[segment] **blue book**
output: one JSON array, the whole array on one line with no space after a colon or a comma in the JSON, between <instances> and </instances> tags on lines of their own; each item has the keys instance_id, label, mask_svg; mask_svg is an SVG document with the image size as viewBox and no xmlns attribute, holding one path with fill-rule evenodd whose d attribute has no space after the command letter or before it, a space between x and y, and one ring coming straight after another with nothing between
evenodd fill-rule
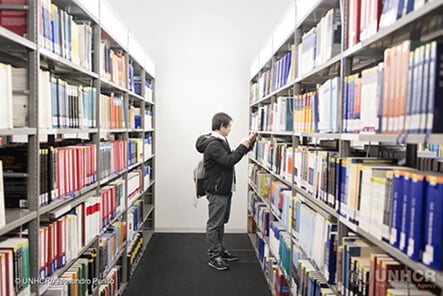
<instances>
[{"instance_id":1,"label":"blue book","mask_svg":"<svg viewBox=\"0 0 443 296\"><path fill-rule=\"evenodd\" d=\"M313 118L313 130L314 132L318 132L318 123L319 119L318 112L318 96L317 94L313 94L311 97L312 114Z\"/></svg>"},{"instance_id":2,"label":"blue book","mask_svg":"<svg viewBox=\"0 0 443 296\"><path fill-rule=\"evenodd\" d=\"M423 248L423 234L425 230L424 227L425 214L424 210L425 202L425 188L424 175L419 173L413 173L411 177L410 198L410 218L409 231L408 242L407 255L412 259L416 261L420 261L421 257L421 251Z\"/></svg>"},{"instance_id":3,"label":"blue book","mask_svg":"<svg viewBox=\"0 0 443 296\"><path fill-rule=\"evenodd\" d=\"M353 75L350 80L349 83L348 89L349 95L349 99L347 109L348 107L348 132L354 132L354 122L355 116L354 112L355 96L355 83L357 76Z\"/></svg>"},{"instance_id":4,"label":"blue book","mask_svg":"<svg viewBox=\"0 0 443 296\"><path fill-rule=\"evenodd\" d=\"M419 110L420 118L420 123L419 132L423 134L426 130L426 117L428 113L429 99L430 64L431 44L427 43L424 47L423 53L423 57L422 88L420 97L421 99Z\"/></svg>"},{"instance_id":5,"label":"blue book","mask_svg":"<svg viewBox=\"0 0 443 296\"><path fill-rule=\"evenodd\" d=\"M347 159L341 159L341 166L339 170L340 170L339 181L341 183L335 183L340 185L340 209L339 214L344 217L346 218L345 212L346 204L346 187L347 167Z\"/></svg>"},{"instance_id":6,"label":"blue book","mask_svg":"<svg viewBox=\"0 0 443 296\"><path fill-rule=\"evenodd\" d=\"M429 97L426 118L426 133L443 133L443 103L441 99L443 92L443 76L442 72L443 66L443 43L435 42L430 43L429 75Z\"/></svg>"},{"instance_id":7,"label":"blue book","mask_svg":"<svg viewBox=\"0 0 443 296\"><path fill-rule=\"evenodd\" d=\"M400 235L399 248L402 252L407 253L407 238L409 237L410 215L411 206L410 204L411 194L410 189L411 191L411 183L412 181L410 173L406 172L404 176L402 187L402 195L403 193L402 203L400 206L401 214Z\"/></svg>"},{"instance_id":8,"label":"blue book","mask_svg":"<svg viewBox=\"0 0 443 296\"><path fill-rule=\"evenodd\" d=\"M343 296L347 296L346 289L345 287L347 287L346 284L347 284L346 280L349 272L349 267L347 267L348 257L350 261L349 253L349 249L348 246L351 245L355 244L358 238L356 237L344 237L342 240L343 251L342 252L342 260L341 277L342 281L341 282L341 288L342 294Z\"/></svg>"},{"instance_id":9,"label":"blue book","mask_svg":"<svg viewBox=\"0 0 443 296\"><path fill-rule=\"evenodd\" d=\"M286 131L291 131L293 130L293 126L294 104L294 98L292 97L288 97L286 100Z\"/></svg>"},{"instance_id":10,"label":"blue book","mask_svg":"<svg viewBox=\"0 0 443 296\"><path fill-rule=\"evenodd\" d=\"M58 91L58 87L57 80L55 77L51 76L51 100L52 120L52 127L55 128L59 128L59 110Z\"/></svg>"},{"instance_id":11,"label":"blue book","mask_svg":"<svg viewBox=\"0 0 443 296\"><path fill-rule=\"evenodd\" d=\"M414 4L415 0L404 0L404 5L402 13L402 16L404 16L414 10Z\"/></svg>"},{"instance_id":12,"label":"blue book","mask_svg":"<svg viewBox=\"0 0 443 296\"><path fill-rule=\"evenodd\" d=\"M425 246L422 259L423 263L433 269L439 270L443 270L443 229L441 221L441 217L443 217L443 174L437 174L439 175L426 176L426 212L425 210L426 216L425 225L424 242Z\"/></svg>"},{"instance_id":13,"label":"blue book","mask_svg":"<svg viewBox=\"0 0 443 296\"><path fill-rule=\"evenodd\" d=\"M399 248L400 237L401 213L402 206L403 202L403 193L404 175L404 171L398 170L394 170L393 186L392 195L391 211L390 236L390 244L397 248Z\"/></svg>"},{"instance_id":14,"label":"blue book","mask_svg":"<svg viewBox=\"0 0 443 296\"><path fill-rule=\"evenodd\" d=\"M328 224L327 230L326 253L325 255L326 271L325 277L329 284L335 284L336 279L337 257L337 244L338 230L336 224Z\"/></svg>"}]
</instances>

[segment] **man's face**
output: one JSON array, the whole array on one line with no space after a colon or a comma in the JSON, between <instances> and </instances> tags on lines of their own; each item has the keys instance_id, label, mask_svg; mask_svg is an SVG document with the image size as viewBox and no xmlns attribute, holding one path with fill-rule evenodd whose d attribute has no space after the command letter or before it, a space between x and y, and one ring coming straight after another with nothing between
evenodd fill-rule
<instances>
[{"instance_id":1,"label":"man's face","mask_svg":"<svg viewBox=\"0 0 443 296\"><path fill-rule=\"evenodd\" d=\"M231 130L232 125L232 121L230 122L229 123L227 127L224 127L222 124L220 131L223 136L226 137L228 136Z\"/></svg>"}]
</instances>

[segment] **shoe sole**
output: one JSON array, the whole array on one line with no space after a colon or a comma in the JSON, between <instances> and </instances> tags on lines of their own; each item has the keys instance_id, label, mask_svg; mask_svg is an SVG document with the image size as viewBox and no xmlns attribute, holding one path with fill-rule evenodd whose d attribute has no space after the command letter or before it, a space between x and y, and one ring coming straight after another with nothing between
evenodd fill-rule
<instances>
[{"instance_id":1,"label":"shoe sole","mask_svg":"<svg viewBox=\"0 0 443 296\"><path fill-rule=\"evenodd\" d=\"M222 258L223 260L227 262L232 262L240 260L238 259L240 258L229 258L231 259L226 258Z\"/></svg>"},{"instance_id":2,"label":"shoe sole","mask_svg":"<svg viewBox=\"0 0 443 296\"><path fill-rule=\"evenodd\" d=\"M218 267L213 264L209 262L208 261L208 265L213 268L219 271L224 271L229 269L229 267Z\"/></svg>"}]
</instances>

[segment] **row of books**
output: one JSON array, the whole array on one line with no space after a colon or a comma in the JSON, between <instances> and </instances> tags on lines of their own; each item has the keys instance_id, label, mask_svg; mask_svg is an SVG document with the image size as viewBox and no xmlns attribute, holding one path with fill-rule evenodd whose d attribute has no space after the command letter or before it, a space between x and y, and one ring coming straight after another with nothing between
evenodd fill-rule
<instances>
[{"instance_id":1,"label":"row of books","mask_svg":"<svg viewBox=\"0 0 443 296\"><path fill-rule=\"evenodd\" d=\"M284 276L288 282L290 281L291 267L291 249L292 243L291 236L288 232L286 226L279 222L270 222L269 247L271 253L278 263L281 270Z\"/></svg>"},{"instance_id":2,"label":"row of books","mask_svg":"<svg viewBox=\"0 0 443 296\"><path fill-rule=\"evenodd\" d=\"M275 63L268 69L263 72L258 78L256 82L253 82L250 86L250 104L268 95L272 92L284 86L291 81L295 80L296 68L296 64L295 60L297 47L295 45L291 45L289 51L284 54L281 58L277 59Z\"/></svg>"},{"instance_id":3,"label":"row of books","mask_svg":"<svg viewBox=\"0 0 443 296\"><path fill-rule=\"evenodd\" d=\"M128 281L131 279L135 272L136 268L142 257L143 253L142 254L143 248L143 232L136 232L134 235L133 240L129 242L127 250L127 262L128 266L127 267Z\"/></svg>"},{"instance_id":4,"label":"row of books","mask_svg":"<svg viewBox=\"0 0 443 296\"><path fill-rule=\"evenodd\" d=\"M100 94L100 127L104 129L111 129L126 128L126 110L123 96L117 94L111 93L110 95Z\"/></svg>"},{"instance_id":5,"label":"row of books","mask_svg":"<svg viewBox=\"0 0 443 296\"><path fill-rule=\"evenodd\" d=\"M272 267L273 274L272 281L273 295L278 296L290 296L291 294L290 288L286 278L281 269L278 263L274 263Z\"/></svg>"},{"instance_id":6,"label":"row of books","mask_svg":"<svg viewBox=\"0 0 443 296\"><path fill-rule=\"evenodd\" d=\"M144 216L143 207L144 204L142 200L138 200L128 209L127 214L127 223L128 228L127 232L128 242L130 242L135 238L135 234L139 229L143 220Z\"/></svg>"},{"instance_id":7,"label":"row of books","mask_svg":"<svg viewBox=\"0 0 443 296\"><path fill-rule=\"evenodd\" d=\"M268 69L263 72L250 86L250 104L268 95L273 91L284 86L289 82L294 80L297 72L299 76L305 74L324 63L339 53L341 49L341 18L339 9L331 9L322 17L317 25L303 35L301 44L297 47L296 45L291 45L291 50L278 60ZM298 65L296 65L296 53L298 49Z\"/></svg>"},{"instance_id":8,"label":"row of books","mask_svg":"<svg viewBox=\"0 0 443 296\"><path fill-rule=\"evenodd\" d=\"M250 198L249 202L249 206L252 211L250 213L254 218L255 220L257 229L263 237L269 237L269 230L270 216L269 209L265 203L261 201L261 199L255 195L251 195Z\"/></svg>"},{"instance_id":9,"label":"row of books","mask_svg":"<svg viewBox=\"0 0 443 296\"><path fill-rule=\"evenodd\" d=\"M367 39L371 36L378 32L380 23L380 18L383 8L385 25L387 25L388 16L390 18L389 23L392 24L398 18L394 18L394 15L390 14L389 2L381 3L384 1L376 0L362 0L354 1L348 0L348 34L347 39L349 48L355 45L359 42ZM399 3L404 1L396 1Z\"/></svg>"},{"instance_id":10,"label":"row of books","mask_svg":"<svg viewBox=\"0 0 443 296\"><path fill-rule=\"evenodd\" d=\"M442 44L436 41L424 44L408 40L396 46L385 50L384 55L384 62L372 68L364 70L361 74L355 74L345 78L344 101L344 131L354 133L363 132L396 133L442 133L440 119L437 115L443 108L437 98L441 90L440 81Z\"/></svg>"},{"instance_id":11,"label":"row of books","mask_svg":"<svg viewBox=\"0 0 443 296\"><path fill-rule=\"evenodd\" d=\"M95 183L97 178L96 157L95 145L89 144L68 145L69 143L64 144L68 146L55 147L43 143L39 151L40 159L40 184L39 205L43 206L61 198L77 196L80 190ZM0 147L0 160L3 160L2 171L8 173L3 177L4 189L4 206L8 208L27 208L27 180L28 164L27 159L28 151L26 145L18 144L9 144ZM102 170L99 177L102 179L113 174L120 173L129 166L140 162L152 155L152 144L149 137L144 139L147 155L143 157L143 139L129 139L129 141L117 141L101 142L99 158ZM150 167L146 172L147 180L150 180Z\"/></svg>"},{"instance_id":12,"label":"row of books","mask_svg":"<svg viewBox=\"0 0 443 296\"><path fill-rule=\"evenodd\" d=\"M411 12L420 8L428 1L426 0L411 0L399 1L391 0L387 1L375 0L360 0L356 1L348 0L348 21L349 25L348 30L348 47L351 47L355 45L359 42L367 39L379 31L384 29L394 24L399 19Z\"/></svg>"},{"instance_id":13,"label":"row of books","mask_svg":"<svg viewBox=\"0 0 443 296\"><path fill-rule=\"evenodd\" d=\"M258 140L252 152L253 157L263 164L267 169L272 170L276 174L280 176L284 179L290 181L292 178L292 172L293 168L292 159L292 143L288 142L288 140L277 138L272 138L271 140L265 139Z\"/></svg>"},{"instance_id":14,"label":"row of books","mask_svg":"<svg viewBox=\"0 0 443 296\"><path fill-rule=\"evenodd\" d=\"M51 276L58 270L62 268L69 262L78 256L81 249L85 246L85 242L83 238L83 234L86 228L87 223L96 224L94 220L98 220L98 216L92 214L87 216L85 211L86 205L81 204L72 210L67 214L53 221L42 222L39 232L39 278L43 280Z\"/></svg>"},{"instance_id":15,"label":"row of books","mask_svg":"<svg viewBox=\"0 0 443 296\"><path fill-rule=\"evenodd\" d=\"M115 222L111 227L107 229L105 233L100 237L99 242L98 258L99 262L99 274L100 278L107 278L108 274L113 266L112 265L117 258L119 252L123 250L124 243L126 242L126 237L127 229L126 222Z\"/></svg>"},{"instance_id":16,"label":"row of books","mask_svg":"<svg viewBox=\"0 0 443 296\"><path fill-rule=\"evenodd\" d=\"M434 295L438 290L435 285L430 283L431 276L419 270L415 271L409 269L399 262L388 255L378 248L372 246L365 240L355 236L342 237L342 243L338 248L338 254L339 258L337 267L338 287L341 291L341 295L345 296L352 295L368 295L372 296L393 295Z\"/></svg>"},{"instance_id":17,"label":"row of books","mask_svg":"<svg viewBox=\"0 0 443 296\"><path fill-rule=\"evenodd\" d=\"M96 228L101 231L107 227L115 217L124 211L125 207L125 183L123 179L119 179L114 181L108 185L101 187L99 192L100 194L99 214L100 214L99 219L99 223ZM93 231L92 238L95 232Z\"/></svg>"},{"instance_id":18,"label":"row of books","mask_svg":"<svg viewBox=\"0 0 443 296\"><path fill-rule=\"evenodd\" d=\"M144 139L136 138L129 138L128 141L128 166L130 166L141 162L144 158L143 151Z\"/></svg>"},{"instance_id":19,"label":"row of books","mask_svg":"<svg viewBox=\"0 0 443 296\"><path fill-rule=\"evenodd\" d=\"M268 201L270 199L271 181L271 174L268 172L262 169L256 165L250 163L248 168L248 172L249 180L253 186L254 186L260 196L264 199Z\"/></svg>"},{"instance_id":20,"label":"row of books","mask_svg":"<svg viewBox=\"0 0 443 296\"><path fill-rule=\"evenodd\" d=\"M106 230L114 217L121 211L124 204L124 181L118 180L100 189L100 196L90 198L65 214L55 212L51 212L47 219L43 220L39 230L40 274L40 279L44 279L49 277L56 271L64 267L67 263L76 258L82 248L97 237L102 231Z\"/></svg>"},{"instance_id":21,"label":"row of books","mask_svg":"<svg viewBox=\"0 0 443 296\"><path fill-rule=\"evenodd\" d=\"M71 84L59 78L52 76L46 71L41 71L41 95L43 96L42 100L51 97L51 102L42 106L50 106L49 109L45 108L38 108L41 109L46 109L46 111L40 110L44 117L48 113L52 115L52 128L92 128L96 127L96 88L92 87L86 87L79 85ZM43 118L45 123L48 122L47 117ZM50 97L47 92L48 88L50 89Z\"/></svg>"},{"instance_id":22,"label":"row of books","mask_svg":"<svg viewBox=\"0 0 443 296\"><path fill-rule=\"evenodd\" d=\"M271 195L270 202L271 208L276 216L280 218L282 225L284 225L288 231L291 229L291 210L290 204L292 197L292 189L285 184L280 181L276 180L277 181L272 181L271 186Z\"/></svg>"},{"instance_id":23,"label":"row of books","mask_svg":"<svg viewBox=\"0 0 443 296\"><path fill-rule=\"evenodd\" d=\"M116 84L117 85L124 88L127 88L126 65L126 59L122 51L119 51L112 47L109 41L105 40L101 40L100 47L100 71L101 77Z\"/></svg>"},{"instance_id":24,"label":"row of books","mask_svg":"<svg viewBox=\"0 0 443 296\"><path fill-rule=\"evenodd\" d=\"M94 248L89 248L79 257L69 269L59 276L59 278L51 283L46 291L43 295L46 296L58 296L71 295L75 296L86 295L91 295L97 286L98 280L99 280L96 274L97 260L97 250Z\"/></svg>"},{"instance_id":25,"label":"row of books","mask_svg":"<svg viewBox=\"0 0 443 296\"><path fill-rule=\"evenodd\" d=\"M276 102L272 102L271 104L260 106L257 111L251 113L251 124L250 126L251 130L262 131L293 131L293 118L294 106L293 104L294 98L290 97L277 97Z\"/></svg>"},{"instance_id":26,"label":"row of books","mask_svg":"<svg viewBox=\"0 0 443 296\"><path fill-rule=\"evenodd\" d=\"M323 296L327 296L338 295L329 286L327 282L322 273L318 271L314 265L310 261L305 258L302 251L298 248L294 246L293 250L294 278L293 287L292 287L296 294L293 295L310 296L320 295Z\"/></svg>"},{"instance_id":27,"label":"row of books","mask_svg":"<svg viewBox=\"0 0 443 296\"><path fill-rule=\"evenodd\" d=\"M30 295L30 284L28 280L30 277L30 260L29 243L28 238L14 237L4 238L0 243L0 263L1 267L0 287L1 295Z\"/></svg>"},{"instance_id":28,"label":"row of books","mask_svg":"<svg viewBox=\"0 0 443 296\"><path fill-rule=\"evenodd\" d=\"M268 269L270 257L269 256L269 246L266 242L265 238L262 236L260 232L257 232L256 235L256 243L255 241L258 261L260 265L262 270L266 272Z\"/></svg>"},{"instance_id":29,"label":"row of books","mask_svg":"<svg viewBox=\"0 0 443 296\"><path fill-rule=\"evenodd\" d=\"M328 220L319 213L316 212L303 202L303 197L298 195L292 199L292 220L294 235L296 239L297 245L302 251L310 262L329 284L334 284L336 281L336 262L337 258L336 247L336 243L338 236L338 230L337 225Z\"/></svg>"},{"instance_id":30,"label":"row of books","mask_svg":"<svg viewBox=\"0 0 443 296\"><path fill-rule=\"evenodd\" d=\"M103 179L109 176L123 172L127 168L128 162L128 142L121 140L116 140L112 141L104 141L100 142L100 152L99 156L100 166L102 169L99 173L99 178Z\"/></svg>"},{"instance_id":31,"label":"row of books","mask_svg":"<svg viewBox=\"0 0 443 296\"><path fill-rule=\"evenodd\" d=\"M39 108L39 128L97 128L96 109L96 100L97 92L96 88L77 84L72 84L53 75L48 71L39 70L39 106L46 106L46 108ZM1 110L0 128L29 127L28 116L28 105L29 97L26 93L28 89L28 74L26 68L16 68L9 65L0 63L0 71L2 98L2 102L5 107ZM100 127L106 129L125 128L126 117L128 117L128 128L141 128L141 110L130 105L127 116L123 96L111 93L110 95L100 94ZM144 116L144 129L152 129L152 110L146 110Z\"/></svg>"},{"instance_id":32,"label":"row of books","mask_svg":"<svg viewBox=\"0 0 443 296\"><path fill-rule=\"evenodd\" d=\"M339 77L328 80L317 87L317 92L312 92L293 97L278 97L276 101L270 104L259 107L257 111L251 113L251 130L266 131L284 131L311 132L338 132L338 119Z\"/></svg>"},{"instance_id":33,"label":"row of books","mask_svg":"<svg viewBox=\"0 0 443 296\"><path fill-rule=\"evenodd\" d=\"M38 2L38 10L39 26L38 30L39 36L39 42L42 47L52 52L77 64L92 72L93 33L91 22L76 19L65 11L57 6L50 0L42 0ZM21 4L26 5L27 1L23 0Z\"/></svg>"},{"instance_id":34,"label":"row of books","mask_svg":"<svg viewBox=\"0 0 443 296\"><path fill-rule=\"evenodd\" d=\"M101 296L120 295L121 291L120 292L123 275L123 270L121 265L116 265L118 266L113 267L110 271L106 278L104 280L104 284L100 285L98 293L99 296Z\"/></svg>"},{"instance_id":35,"label":"row of books","mask_svg":"<svg viewBox=\"0 0 443 296\"><path fill-rule=\"evenodd\" d=\"M142 95L142 88L144 88L144 100L152 102L153 100L153 87L151 83L148 83L150 82L146 80L144 86L142 84L142 78L139 76L135 76L133 77L134 81L133 86L129 89L139 95Z\"/></svg>"},{"instance_id":36,"label":"row of books","mask_svg":"<svg viewBox=\"0 0 443 296\"><path fill-rule=\"evenodd\" d=\"M132 138L127 141L122 141L118 140L112 141L100 142L100 164L103 169L100 173L101 180L102 179L113 174L120 173L129 166L139 163L146 158L143 154L143 144L144 142L147 153L146 157L152 155L152 141L151 143L148 136L145 140L136 138Z\"/></svg>"},{"instance_id":37,"label":"row of books","mask_svg":"<svg viewBox=\"0 0 443 296\"><path fill-rule=\"evenodd\" d=\"M76 84L71 84L61 79L54 76L47 71L39 70L39 106L46 106L46 108L39 108L39 128L91 128L96 126L95 113L95 105L96 89L92 87L86 87ZM29 126L28 117L29 109L28 111L29 95L27 94L28 86L27 68L16 68L8 65L0 64L0 73L2 84L2 103L6 107L2 109L2 117L0 124L2 128L25 127Z\"/></svg>"},{"instance_id":38,"label":"row of books","mask_svg":"<svg viewBox=\"0 0 443 296\"><path fill-rule=\"evenodd\" d=\"M39 152L42 163L40 170L44 173L41 177L40 184L43 188L39 195L39 202L40 206L45 205L55 200L65 197L75 196L80 190L96 182L95 146L90 144L79 144L60 147L43 147ZM28 164L27 159L28 151L26 145L18 144L0 146L0 160L3 160L3 172L14 173L4 176L5 206L16 208L27 208L27 178L25 177L28 172Z\"/></svg>"},{"instance_id":39,"label":"row of books","mask_svg":"<svg viewBox=\"0 0 443 296\"><path fill-rule=\"evenodd\" d=\"M142 186L143 176L141 169L135 169L128 173L128 202L131 202L141 191Z\"/></svg>"},{"instance_id":40,"label":"row of books","mask_svg":"<svg viewBox=\"0 0 443 296\"><path fill-rule=\"evenodd\" d=\"M272 77L272 82L271 86L272 92L284 86L295 78L295 45L291 45L291 51L287 52L284 56L276 61L272 66L272 71L271 69Z\"/></svg>"},{"instance_id":41,"label":"row of books","mask_svg":"<svg viewBox=\"0 0 443 296\"><path fill-rule=\"evenodd\" d=\"M430 217L423 214L429 212L440 211L443 206L439 200L433 201L433 196L441 196L443 188L443 179L439 173L424 172L400 167L395 164L396 160L370 157L356 157L340 158L336 156L335 152L320 150L316 148L298 147L295 152L294 166L300 169L295 172L295 183L306 190L317 198L335 208L340 215L344 217L352 223L359 224L362 229L372 233L376 238L390 241L414 260L423 262L432 268L441 270L443 267L441 258L437 254L442 240L441 236L428 234L434 239L420 246L421 239L414 238L419 233L426 237L429 231L439 228L433 225L434 221L426 221ZM437 250L428 257L420 257L421 253L426 254L425 249ZM395 181L403 186L397 185L395 191L393 185ZM403 191L404 185L408 188ZM402 241L402 247L398 244Z\"/></svg>"},{"instance_id":42,"label":"row of books","mask_svg":"<svg viewBox=\"0 0 443 296\"><path fill-rule=\"evenodd\" d=\"M299 75L303 75L309 72L315 68L321 65L339 53L341 49L341 17L339 9L333 8L328 11L325 16L322 17L317 25L304 34L303 34L300 48L299 61Z\"/></svg>"}]
</instances>

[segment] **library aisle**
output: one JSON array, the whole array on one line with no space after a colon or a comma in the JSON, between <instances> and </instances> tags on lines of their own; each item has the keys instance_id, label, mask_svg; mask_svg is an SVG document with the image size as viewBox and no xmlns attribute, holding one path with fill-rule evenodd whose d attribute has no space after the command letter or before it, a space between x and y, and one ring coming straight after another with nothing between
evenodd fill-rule
<instances>
[{"instance_id":1,"label":"library aisle","mask_svg":"<svg viewBox=\"0 0 443 296\"><path fill-rule=\"evenodd\" d=\"M270 295L265 278L256 258L255 252L246 234L226 234L225 238L226 246L234 253L240 257L239 261L231 263L229 271L219 272L209 267L207 263L206 252L207 248L205 234L156 233L149 244L139 265L132 279L124 292L124 296L140 295L141 291L149 291L149 295L154 296L166 295L171 296L197 295L214 296L224 295L235 296L266 296Z\"/></svg>"}]
</instances>

